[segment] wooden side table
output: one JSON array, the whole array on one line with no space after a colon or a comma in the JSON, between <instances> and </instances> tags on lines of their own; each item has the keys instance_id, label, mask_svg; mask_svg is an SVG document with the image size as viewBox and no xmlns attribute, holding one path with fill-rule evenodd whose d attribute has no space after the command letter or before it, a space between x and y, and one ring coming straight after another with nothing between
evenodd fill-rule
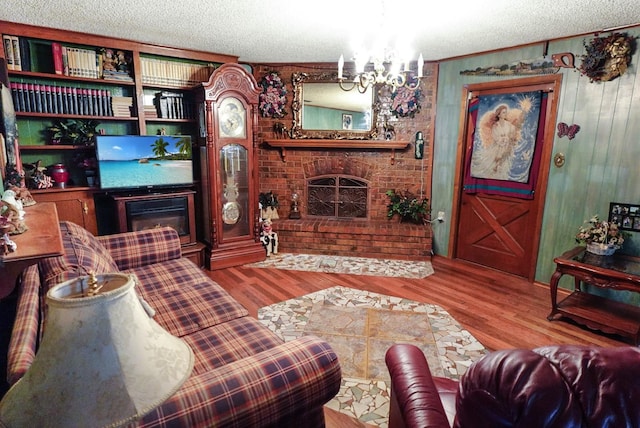
<instances>
[{"instance_id":1,"label":"wooden side table","mask_svg":"<svg viewBox=\"0 0 640 428\"><path fill-rule=\"evenodd\" d=\"M550 280L551 306L551 312L548 317L549 321L564 318L571 319L590 328L607 333L616 334L629 338L634 344L638 344L640 339L640 307L612 300L582 291L581 281L601 288L630 291L640 293L640 258L622 255L600 256L588 253L584 247L576 247L554 259L556 269ZM567 297L558 303L557 299L558 283L564 274L573 276L575 282L574 291Z\"/></svg>"},{"instance_id":2,"label":"wooden side table","mask_svg":"<svg viewBox=\"0 0 640 428\"><path fill-rule=\"evenodd\" d=\"M25 207L25 220L28 230L20 235L12 235L11 239L17 244L17 250L4 256L0 256L2 263L0 270L0 299L6 297L13 291L18 277L25 268L44 258L63 255L63 247L56 206L54 202L41 202L29 207Z\"/></svg>"}]
</instances>

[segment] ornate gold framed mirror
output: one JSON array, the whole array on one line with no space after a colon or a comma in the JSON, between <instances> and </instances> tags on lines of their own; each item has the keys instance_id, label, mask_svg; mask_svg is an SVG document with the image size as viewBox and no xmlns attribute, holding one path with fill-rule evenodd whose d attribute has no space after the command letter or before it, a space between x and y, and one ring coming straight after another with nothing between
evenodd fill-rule
<instances>
[{"instance_id":1,"label":"ornate gold framed mirror","mask_svg":"<svg viewBox=\"0 0 640 428\"><path fill-rule=\"evenodd\" d=\"M325 72L316 74L302 73L294 73L292 77L294 96L292 105L293 117L293 123L291 131L291 138L298 139L335 139L356 140L375 139L377 135L378 106L375 88L369 88L364 94L356 90L350 91L345 91L340 88L336 73Z\"/></svg>"}]
</instances>

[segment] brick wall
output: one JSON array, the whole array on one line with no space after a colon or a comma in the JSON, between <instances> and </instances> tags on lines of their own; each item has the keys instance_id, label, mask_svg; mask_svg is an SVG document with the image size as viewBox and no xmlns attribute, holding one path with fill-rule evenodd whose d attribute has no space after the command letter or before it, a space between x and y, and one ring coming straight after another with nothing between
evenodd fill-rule
<instances>
[{"instance_id":1,"label":"brick wall","mask_svg":"<svg viewBox=\"0 0 640 428\"><path fill-rule=\"evenodd\" d=\"M280 219L272 221L274 229L278 234L280 252L293 253L335 255L389 259L416 260L422 261L431 259L432 237L430 225L418 225L390 220L368 222L363 220L339 219L317 219L307 218L298 220L288 219Z\"/></svg>"},{"instance_id":2,"label":"brick wall","mask_svg":"<svg viewBox=\"0 0 640 428\"><path fill-rule=\"evenodd\" d=\"M409 190L418 196L423 195L430 199L432 138L437 75L437 66L430 64L425 64L422 82L422 109L412 118L389 118L389 122L395 126L396 139L412 142L405 151L395 151L395 164L391 165L391 151L340 149L322 150L288 149L285 163L278 150L263 144L264 139L274 138L273 125L279 121L290 129L293 118L291 107L293 96L291 77L294 72L317 73L323 71L335 71L336 64L316 64L312 65L260 65L254 67L254 75L258 83L267 72L277 71L286 84L288 105L286 115L283 119L259 118L259 136L258 165L260 192L272 191L277 195L280 205L278 210L281 218L288 217L292 192L300 193L302 223L316 224L306 217L305 192L306 181L311 171L315 171L318 164L329 165L336 173L348 167L367 171L367 178L370 182L370 224L382 225L389 222L386 218L388 199L385 193L388 189ZM289 225L277 225L283 220L275 220L274 229L280 233L284 232L282 249L294 246L312 248L310 240L318 239L302 232ZM424 159L414 159L414 143L416 131L423 131L425 143ZM398 253L406 243L406 239L397 238L395 242L384 244L389 247L389 253ZM406 237L401 230L404 225L399 223L388 232L399 237ZM335 239L349 239L348 220L343 235ZM429 243L427 254L431 249L430 228L427 234ZM364 255L368 250L359 247L355 250ZM370 234L375 234L378 226L371 226Z\"/></svg>"}]
</instances>

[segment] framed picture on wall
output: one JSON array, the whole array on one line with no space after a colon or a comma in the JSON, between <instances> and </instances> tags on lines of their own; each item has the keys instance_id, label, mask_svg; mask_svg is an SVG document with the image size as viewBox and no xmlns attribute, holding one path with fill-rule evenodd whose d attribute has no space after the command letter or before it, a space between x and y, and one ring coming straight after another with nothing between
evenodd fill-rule
<instances>
[{"instance_id":1,"label":"framed picture on wall","mask_svg":"<svg viewBox=\"0 0 640 428\"><path fill-rule=\"evenodd\" d=\"M351 130L353 127L353 119L352 114L342 114L342 129L345 130Z\"/></svg>"},{"instance_id":2,"label":"framed picture on wall","mask_svg":"<svg viewBox=\"0 0 640 428\"><path fill-rule=\"evenodd\" d=\"M634 231L640 232L640 205L612 202L610 204L608 221L611 222L616 223L621 230Z\"/></svg>"}]
</instances>

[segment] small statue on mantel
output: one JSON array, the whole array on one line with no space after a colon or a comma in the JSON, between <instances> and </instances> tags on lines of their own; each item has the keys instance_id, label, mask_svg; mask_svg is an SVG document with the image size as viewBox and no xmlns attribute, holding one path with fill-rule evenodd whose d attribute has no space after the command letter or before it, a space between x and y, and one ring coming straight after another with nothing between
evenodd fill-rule
<instances>
[{"instance_id":1,"label":"small statue on mantel","mask_svg":"<svg viewBox=\"0 0 640 428\"><path fill-rule=\"evenodd\" d=\"M266 250L266 256L268 257L272 254L277 254L279 242L277 233L273 231L272 226L272 221L269 219L264 219L262 223L262 229L260 235L260 240L262 244Z\"/></svg>"}]
</instances>

